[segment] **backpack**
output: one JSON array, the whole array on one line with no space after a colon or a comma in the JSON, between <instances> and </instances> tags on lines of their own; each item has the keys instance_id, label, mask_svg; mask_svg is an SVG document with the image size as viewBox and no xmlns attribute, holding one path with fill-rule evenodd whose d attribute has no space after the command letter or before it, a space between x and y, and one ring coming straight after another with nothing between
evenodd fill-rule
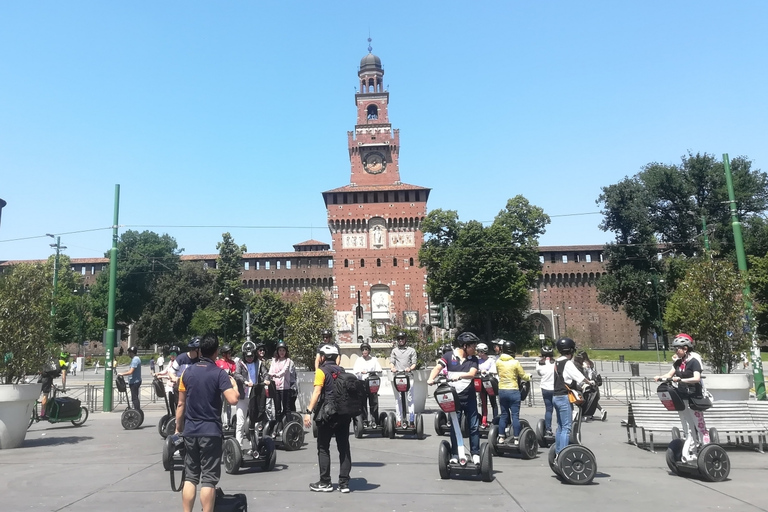
<instances>
[{"instance_id":1,"label":"backpack","mask_svg":"<svg viewBox=\"0 0 768 512\"><path fill-rule=\"evenodd\" d=\"M216 488L214 512L247 512L247 499L246 495L241 493L230 495L225 494L220 488Z\"/></svg>"},{"instance_id":2,"label":"backpack","mask_svg":"<svg viewBox=\"0 0 768 512\"><path fill-rule=\"evenodd\" d=\"M324 399L321 418L317 421L326 420L330 420L335 416L354 417L362 414L364 400L366 396L366 389L365 382L359 379L352 373L348 373L341 369L341 371L332 371L324 372L327 378L333 379L333 395Z\"/></svg>"}]
</instances>

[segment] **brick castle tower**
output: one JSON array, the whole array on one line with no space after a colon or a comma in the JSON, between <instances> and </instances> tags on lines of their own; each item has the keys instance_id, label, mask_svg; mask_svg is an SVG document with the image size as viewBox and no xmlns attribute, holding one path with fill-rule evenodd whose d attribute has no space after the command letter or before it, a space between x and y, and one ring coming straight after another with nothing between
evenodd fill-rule
<instances>
[{"instance_id":1,"label":"brick castle tower","mask_svg":"<svg viewBox=\"0 0 768 512\"><path fill-rule=\"evenodd\" d=\"M354 131L348 132L348 147L351 171L349 184L323 193L334 252L333 289L338 336L340 341L353 341L358 334L367 338L373 335L371 323L380 335L389 327L400 326L413 329L418 328L427 312L426 273L418 264L418 252L423 242L421 223L427 212L427 202L430 189L401 183L399 167L399 131L391 126L388 113L389 94L383 86L384 71L379 58L373 54L369 39L368 53L361 61L359 71L359 91L355 95L357 119ZM359 300L362 318L355 320Z\"/></svg>"}]
</instances>

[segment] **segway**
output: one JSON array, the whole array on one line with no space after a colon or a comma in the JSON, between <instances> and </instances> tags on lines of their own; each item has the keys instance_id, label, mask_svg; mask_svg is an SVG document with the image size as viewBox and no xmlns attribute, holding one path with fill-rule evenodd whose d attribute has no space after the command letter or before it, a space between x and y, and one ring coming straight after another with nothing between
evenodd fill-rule
<instances>
[{"instance_id":1,"label":"segway","mask_svg":"<svg viewBox=\"0 0 768 512\"><path fill-rule=\"evenodd\" d=\"M175 432L175 426L176 422L175 417L175 408L171 407L165 388L165 386L161 379L154 377L152 385L153 385L156 395L163 398L166 406L166 413L160 419L158 423L158 432L163 439Z\"/></svg>"},{"instance_id":2,"label":"segway","mask_svg":"<svg viewBox=\"0 0 768 512\"><path fill-rule=\"evenodd\" d=\"M164 444L162 459L163 466L165 470L170 472L170 477L171 489L175 492L181 491L185 479L184 460L186 449L182 436L174 433L166 437ZM176 466L181 464L181 471L178 485L176 485Z\"/></svg>"},{"instance_id":3,"label":"segway","mask_svg":"<svg viewBox=\"0 0 768 512\"><path fill-rule=\"evenodd\" d=\"M719 482L728 478L731 466L729 456L722 446L718 445L719 435L715 429L710 430L711 442L705 444L698 430L699 419L694 411L705 411L712 406L711 400L705 397L699 398L692 397L684 398L670 379L666 379L657 387L657 393L662 403L667 410L678 412L682 425L682 431L687 433L685 439L676 438L671 441L666 452L666 461L669 468L675 475L687 477L697 477L710 482Z\"/></svg>"},{"instance_id":4,"label":"segway","mask_svg":"<svg viewBox=\"0 0 768 512\"><path fill-rule=\"evenodd\" d=\"M263 431L264 435L272 437L277 448L283 449L287 451L294 451L299 449L304 445L305 432L303 426L303 417L296 412L290 411L275 420L270 420Z\"/></svg>"},{"instance_id":5,"label":"segway","mask_svg":"<svg viewBox=\"0 0 768 512\"><path fill-rule=\"evenodd\" d=\"M475 391L480 395L481 409L481 419L479 427L479 431L481 438L485 438L489 437L489 432L492 425L488 421L488 402L487 397L498 396L498 380L494 375L486 374L474 379ZM467 431L465 424L462 424L462 432L466 437ZM494 423L498 423L498 419L494 419Z\"/></svg>"},{"instance_id":6,"label":"segway","mask_svg":"<svg viewBox=\"0 0 768 512\"><path fill-rule=\"evenodd\" d=\"M361 438L367 434L380 434L384 437L389 437L389 433L394 425L386 412L380 412L378 418L374 418L368 406L368 399L366 396L366 402L363 413L354 418L354 424L353 426L355 438ZM368 372L363 380L366 386L367 396L369 396L377 394L380 386L380 376L378 372Z\"/></svg>"},{"instance_id":7,"label":"segway","mask_svg":"<svg viewBox=\"0 0 768 512\"><path fill-rule=\"evenodd\" d=\"M538 419L535 432L538 444L542 448L549 448L555 442L555 438L554 434L551 430L547 433L545 419Z\"/></svg>"},{"instance_id":8,"label":"segway","mask_svg":"<svg viewBox=\"0 0 768 512\"><path fill-rule=\"evenodd\" d=\"M387 433L390 439L394 439L397 434L404 435L415 435L417 439L421 440L425 439L423 420L421 413L415 413L414 424L412 428L405 419L409 415L407 411L407 393L411 386L411 375L406 372L397 372L394 376L394 385L396 390L400 393L401 407L403 421L400 427L397 426L396 417L394 412L388 412L388 420L390 425L387 429Z\"/></svg>"},{"instance_id":9,"label":"segway","mask_svg":"<svg viewBox=\"0 0 768 512\"><path fill-rule=\"evenodd\" d=\"M565 483L576 485L586 485L592 482L597 473L597 465L596 458L593 452L581 444L581 433L580 429L584 408L590 406L590 400L586 397L590 395L589 387L585 387L581 404L573 404L574 409L574 418L569 439L569 445L562 449L559 454L555 454L556 444L551 445L548 457L549 465L553 472ZM593 406L596 402L593 395L591 403Z\"/></svg>"},{"instance_id":10,"label":"segway","mask_svg":"<svg viewBox=\"0 0 768 512\"><path fill-rule=\"evenodd\" d=\"M127 385L123 376L118 374L115 381L115 386L118 392L124 395L127 407L123 412L121 416L121 423L124 429L129 430L137 429L144 422L144 414L143 410L133 408L127 389Z\"/></svg>"},{"instance_id":11,"label":"segway","mask_svg":"<svg viewBox=\"0 0 768 512\"><path fill-rule=\"evenodd\" d=\"M434 382L439 386L433 394L440 408L450 419L452 428L456 437L458 453L455 462L451 462L451 446L449 442L444 440L440 443L438 455L438 468L441 479L449 479L453 473L476 476L480 475L483 481L488 482L493 481L493 456L488 443L482 443L480 453L480 463L476 465L466 453L464 447L463 435L458 430L459 423L457 412L459 401L458 396L454 388L448 385L448 378L440 376Z\"/></svg>"},{"instance_id":12,"label":"segway","mask_svg":"<svg viewBox=\"0 0 768 512\"><path fill-rule=\"evenodd\" d=\"M494 455L517 455L526 460L535 458L538 453L537 439L536 435L528 422L524 419L520 419L520 435L516 438L512 435L513 431L510 417L510 424L506 425L504 436L505 439L503 443L498 443L499 431L499 426L493 423L488 430L488 441Z\"/></svg>"}]
</instances>

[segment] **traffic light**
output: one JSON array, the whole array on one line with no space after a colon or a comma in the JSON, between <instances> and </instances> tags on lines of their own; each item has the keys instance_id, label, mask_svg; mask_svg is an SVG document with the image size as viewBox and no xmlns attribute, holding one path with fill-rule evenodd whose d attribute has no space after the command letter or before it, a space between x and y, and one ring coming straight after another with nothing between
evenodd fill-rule
<instances>
[{"instance_id":1,"label":"traffic light","mask_svg":"<svg viewBox=\"0 0 768 512\"><path fill-rule=\"evenodd\" d=\"M455 312L455 307L450 303L446 303L446 307L448 318L448 328L453 329L457 327Z\"/></svg>"},{"instance_id":2,"label":"traffic light","mask_svg":"<svg viewBox=\"0 0 768 512\"><path fill-rule=\"evenodd\" d=\"M442 309L441 305L435 304L431 304L429 307L429 324L433 326L442 326L442 320L443 318L442 313Z\"/></svg>"}]
</instances>

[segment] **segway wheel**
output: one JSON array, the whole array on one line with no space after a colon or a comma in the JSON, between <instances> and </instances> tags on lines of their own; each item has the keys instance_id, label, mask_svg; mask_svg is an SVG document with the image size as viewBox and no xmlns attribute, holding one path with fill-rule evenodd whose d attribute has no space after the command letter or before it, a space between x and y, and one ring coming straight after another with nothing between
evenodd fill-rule
<instances>
[{"instance_id":1,"label":"segway wheel","mask_svg":"<svg viewBox=\"0 0 768 512\"><path fill-rule=\"evenodd\" d=\"M364 431L364 424L363 415L359 415L354 418L354 426L353 424L354 432L354 436L359 439L363 437Z\"/></svg>"},{"instance_id":2,"label":"segway wheel","mask_svg":"<svg viewBox=\"0 0 768 512\"><path fill-rule=\"evenodd\" d=\"M554 443L550 449L548 455L548 462L551 469L556 475L560 476L560 470L558 465L555 460L556 452Z\"/></svg>"},{"instance_id":3,"label":"segway wheel","mask_svg":"<svg viewBox=\"0 0 768 512\"><path fill-rule=\"evenodd\" d=\"M535 432L538 444L542 448L547 448L548 443L545 438L546 426L544 418L537 421L536 430Z\"/></svg>"},{"instance_id":4,"label":"segway wheel","mask_svg":"<svg viewBox=\"0 0 768 512\"><path fill-rule=\"evenodd\" d=\"M173 470L174 463L173 462L173 446L172 442L170 438L166 438L166 440L164 443L162 453L162 464L165 471L169 471Z\"/></svg>"},{"instance_id":5,"label":"segway wheel","mask_svg":"<svg viewBox=\"0 0 768 512\"><path fill-rule=\"evenodd\" d=\"M463 414L461 419L460 422L461 431L463 438L467 438L469 434L469 428L468 419L466 414Z\"/></svg>"},{"instance_id":6,"label":"segway wheel","mask_svg":"<svg viewBox=\"0 0 768 512\"><path fill-rule=\"evenodd\" d=\"M441 436L445 434L444 424L445 426L447 419L445 412L441 411L435 412L434 421L434 426L436 434Z\"/></svg>"},{"instance_id":7,"label":"segway wheel","mask_svg":"<svg viewBox=\"0 0 768 512\"><path fill-rule=\"evenodd\" d=\"M522 428L519 438L519 447L522 458L527 460L535 458L538 453L538 446L536 436L532 429L530 427Z\"/></svg>"},{"instance_id":8,"label":"segway wheel","mask_svg":"<svg viewBox=\"0 0 768 512\"><path fill-rule=\"evenodd\" d=\"M318 430L317 423L314 421L313 420L312 427L312 433L314 438L317 438L318 434Z\"/></svg>"},{"instance_id":9,"label":"segway wheel","mask_svg":"<svg viewBox=\"0 0 768 512\"><path fill-rule=\"evenodd\" d=\"M138 409L139 415L140 413L141 420L139 424L140 427L143 424L145 416L144 411L143 409Z\"/></svg>"},{"instance_id":10,"label":"segway wheel","mask_svg":"<svg viewBox=\"0 0 768 512\"><path fill-rule=\"evenodd\" d=\"M521 429L521 431L525 428L531 428L530 423L525 419L520 418L519 421Z\"/></svg>"},{"instance_id":11,"label":"segway wheel","mask_svg":"<svg viewBox=\"0 0 768 512\"><path fill-rule=\"evenodd\" d=\"M722 447L716 444L708 444L702 448L698 455L697 463L699 472L701 476L705 481L714 482L719 482L725 480L729 475L731 466L728 454Z\"/></svg>"},{"instance_id":12,"label":"segway wheel","mask_svg":"<svg viewBox=\"0 0 768 512\"><path fill-rule=\"evenodd\" d=\"M126 409L121 416L121 423L124 429L128 430L132 430L137 429L141 425L142 421L141 414L137 410L133 409Z\"/></svg>"},{"instance_id":13,"label":"segway wheel","mask_svg":"<svg viewBox=\"0 0 768 512\"><path fill-rule=\"evenodd\" d=\"M226 474L237 474L242 464L242 451L238 442L233 438L227 438L224 443L223 452L223 456L225 467Z\"/></svg>"},{"instance_id":14,"label":"segway wheel","mask_svg":"<svg viewBox=\"0 0 768 512\"><path fill-rule=\"evenodd\" d=\"M71 423L75 426L81 426L85 423L89 416L89 411L85 406L81 406L80 409L80 417L74 420L71 420Z\"/></svg>"},{"instance_id":15,"label":"segway wheel","mask_svg":"<svg viewBox=\"0 0 768 512\"><path fill-rule=\"evenodd\" d=\"M169 420L170 420L171 416L170 414L164 414L160 419L157 426L159 435L164 439L166 438L168 434L166 432L166 425Z\"/></svg>"},{"instance_id":16,"label":"segway wheel","mask_svg":"<svg viewBox=\"0 0 768 512\"><path fill-rule=\"evenodd\" d=\"M450 450L450 445L447 441L443 440L439 446L438 461L439 474L441 479L448 479L450 476L450 472L449 465L451 449Z\"/></svg>"},{"instance_id":17,"label":"segway wheel","mask_svg":"<svg viewBox=\"0 0 768 512\"><path fill-rule=\"evenodd\" d=\"M274 470L276 463L276 451L274 441L269 437L265 437L258 443L258 451L261 459L265 461L265 465L263 467L264 471L270 471Z\"/></svg>"},{"instance_id":18,"label":"segway wheel","mask_svg":"<svg viewBox=\"0 0 768 512\"><path fill-rule=\"evenodd\" d=\"M166 437L174 434L176 430L176 419L175 417L171 417L166 424L165 429L165 431Z\"/></svg>"},{"instance_id":19,"label":"segway wheel","mask_svg":"<svg viewBox=\"0 0 768 512\"><path fill-rule=\"evenodd\" d=\"M720 439L719 434L716 428L713 427L709 429L709 431L710 443L719 444L720 444Z\"/></svg>"},{"instance_id":20,"label":"segway wheel","mask_svg":"<svg viewBox=\"0 0 768 512\"><path fill-rule=\"evenodd\" d=\"M282 432L282 437L283 445L286 451L294 451L299 449L302 447L304 440L304 431L302 425L294 421L287 423Z\"/></svg>"},{"instance_id":21,"label":"segway wheel","mask_svg":"<svg viewBox=\"0 0 768 512\"><path fill-rule=\"evenodd\" d=\"M415 426L416 424L416 438L420 440L422 440L426 438L425 434L424 433L424 429L423 418L421 414L417 414L416 419Z\"/></svg>"},{"instance_id":22,"label":"segway wheel","mask_svg":"<svg viewBox=\"0 0 768 512\"><path fill-rule=\"evenodd\" d=\"M682 458L682 453L684 444L684 440L677 438L671 441L666 451L666 462L668 467L675 475L679 475L679 471L677 464Z\"/></svg>"},{"instance_id":23,"label":"segway wheel","mask_svg":"<svg viewBox=\"0 0 768 512\"><path fill-rule=\"evenodd\" d=\"M680 439L682 438L680 429L677 427L672 427L671 432L672 438L675 439Z\"/></svg>"},{"instance_id":24,"label":"segway wheel","mask_svg":"<svg viewBox=\"0 0 768 512\"><path fill-rule=\"evenodd\" d=\"M395 439L396 433L396 418L394 413L390 412L388 415L388 435L390 439Z\"/></svg>"},{"instance_id":25,"label":"segway wheel","mask_svg":"<svg viewBox=\"0 0 768 512\"><path fill-rule=\"evenodd\" d=\"M492 424L489 429L488 434L488 443L493 454L494 455L498 455L498 451L497 447L498 441L498 425Z\"/></svg>"},{"instance_id":26,"label":"segway wheel","mask_svg":"<svg viewBox=\"0 0 768 512\"><path fill-rule=\"evenodd\" d=\"M480 469L481 477L484 482L490 482L494 480L493 471L493 455L490 447L488 443L484 443L481 447L480 460Z\"/></svg>"},{"instance_id":27,"label":"segway wheel","mask_svg":"<svg viewBox=\"0 0 768 512\"><path fill-rule=\"evenodd\" d=\"M592 482L597 472L597 464L593 453L585 447L580 445L569 445L560 452L557 462L562 476L567 483L575 485L585 485Z\"/></svg>"}]
</instances>

